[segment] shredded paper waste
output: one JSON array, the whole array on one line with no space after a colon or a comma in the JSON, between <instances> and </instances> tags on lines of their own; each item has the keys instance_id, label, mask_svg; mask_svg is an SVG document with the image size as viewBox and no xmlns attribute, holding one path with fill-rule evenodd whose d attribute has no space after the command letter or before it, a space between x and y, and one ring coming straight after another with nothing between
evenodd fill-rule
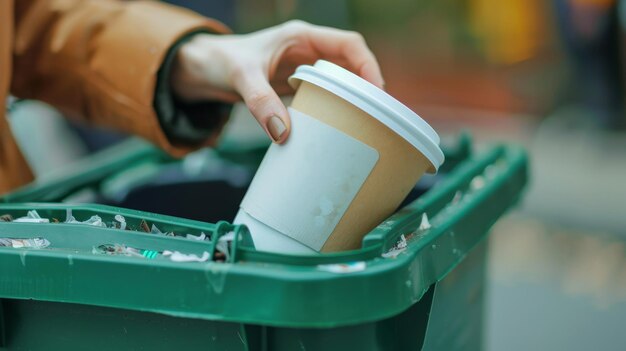
<instances>
[{"instance_id":1,"label":"shredded paper waste","mask_svg":"<svg viewBox=\"0 0 626 351\"><path fill-rule=\"evenodd\" d=\"M416 231L412 233L406 234L402 234L394 246L392 247L386 252L381 255L385 258L395 258L401 253L405 251L408 245L408 241L413 238L417 234L422 233L432 228L427 214L423 212L420 224Z\"/></svg>"},{"instance_id":2,"label":"shredded paper waste","mask_svg":"<svg viewBox=\"0 0 626 351\"><path fill-rule=\"evenodd\" d=\"M35 238L0 238L0 247L23 248L42 249L47 247L51 244L47 239L39 237Z\"/></svg>"},{"instance_id":3,"label":"shredded paper waste","mask_svg":"<svg viewBox=\"0 0 626 351\"><path fill-rule=\"evenodd\" d=\"M203 252L201 256L193 254L186 254L176 251L168 251L170 250L159 251L135 248L120 244L103 244L93 249L93 254L119 255L143 258L151 259L155 259L159 257L166 257L175 262L204 262L210 259L210 253L206 251Z\"/></svg>"},{"instance_id":4,"label":"shredded paper waste","mask_svg":"<svg viewBox=\"0 0 626 351\"><path fill-rule=\"evenodd\" d=\"M13 220L13 222L30 223L49 223L49 219L45 218L41 218L37 212L38 211L31 210L33 211L28 211L27 216L21 217Z\"/></svg>"},{"instance_id":5,"label":"shredded paper waste","mask_svg":"<svg viewBox=\"0 0 626 351\"><path fill-rule=\"evenodd\" d=\"M420 231L425 231L431 228L432 227L426 213L423 213L420 225L418 229Z\"/></svg>"},{"instance_id":6,"label":"shredded paper waste","mask_svg":"<svg viewBox=\"0 0 626 351\"><path fill-rule=\"evenodd\" d=\"M211 259L211 253L206 251L199 255L179 252L175 250L152 250L132 247L118 243L100 245L92 249L92 254L118 255L150 259L164 258L176 262L205 262ZM88 225L98 227L125 230L133 230L127 222L125 217L119 214L115 215L113 221L107 223L97 214L84 221L77 220L74 216L71 209L67 209L65 222L61 222L53 217L52 222L56 223ZM0 238L0 247L44 249L52 244L46 239L41 237L29 238ZM202 232L198 235L192 234L178 234L170 231L162 232L155 224L149 225L146 220L142 219L139 225L135 230L156 235L181 237L189 240L202 241L211 241L211 236ZM219 238L214 256L215 261L226 261L230 256L230 249L234 236L234 232L230 232ZM50 219L41 217L36 210L30 210L25 217L14 218L9 214L0 215L0 222L31 223L51 223Z\"/></svg>"},{"instance_id":7,"label":"shredded paper waste","mask_svg":"<svg viewBox=\"0 0 626 351\"><path fill-rule=\"evenodd\" d=\"M194 254L184 254L177 251L167 251L167 250L162 253L165 256L169 256L172 261L177 262L203 262L207 261L210 257L209 252L203 252L202 257Z\"/></svg>"}]
</instances>

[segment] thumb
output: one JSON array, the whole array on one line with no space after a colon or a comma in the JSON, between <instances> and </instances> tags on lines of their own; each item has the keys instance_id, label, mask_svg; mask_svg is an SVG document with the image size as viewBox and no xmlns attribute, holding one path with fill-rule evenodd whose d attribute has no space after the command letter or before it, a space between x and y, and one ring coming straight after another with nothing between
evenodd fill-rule
<instances>
[{"instance_id":1,"label":"thumb","mask_svg":"<svg viewBox=\"0 0 626 351\"><path fill-rule=\"evenodd\" d=\"M235 88L242 98L254 117L267 133L274 143L282 144L287 139L290 129L290 119L286 108L275 91L271 86L262 71L253 70L242 74L235 82Z\"/></svg>"}]
</instances>

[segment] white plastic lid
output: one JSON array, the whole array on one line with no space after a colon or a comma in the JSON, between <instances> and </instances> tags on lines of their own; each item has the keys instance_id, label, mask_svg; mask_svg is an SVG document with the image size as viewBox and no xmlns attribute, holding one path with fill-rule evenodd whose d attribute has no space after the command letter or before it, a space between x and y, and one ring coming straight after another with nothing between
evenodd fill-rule
<instances>
[{"instance_id":1,"label":"white plastic lid","mask_svg":"<svg viewBox=\"0 0 626 351\"><path fill-rule=\"evenodd\" d=\"M341 67L325 60L318 60L313 66L307 65L301 65L289 79L290 85L296 90L302 80L318 86L344 99L380 121L411 144L429 160L431 164L428 173L436 173L439 167L444 162L444 155L439 146L440 138L433 128L418 115L403 104L384 91L364 79Z\"/></svg>"}]
</instances>

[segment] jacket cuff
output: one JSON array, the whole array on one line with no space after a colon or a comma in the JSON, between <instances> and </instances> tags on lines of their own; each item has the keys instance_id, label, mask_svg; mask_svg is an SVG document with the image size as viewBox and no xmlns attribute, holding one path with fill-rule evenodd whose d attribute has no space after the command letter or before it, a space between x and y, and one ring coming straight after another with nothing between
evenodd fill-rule
<instances>
[{"instance_id":1,"label":"jacket cuff","mask_svg":"<svg viewBox=\"0 0 626 351\"><path fill-rule=\"evenodd\" d=\"M175 145L196 146L202 146L210 139L217 135L229 117L233 105L215 101L186 102L176 97L171 89L170 76L177 53L181 46L198 34L211 32L204 30L198 30L187 34L174 43L168 51L164 60L158 71L153 104L160 125L169 142Z\"/></svg>"}]
</instances>

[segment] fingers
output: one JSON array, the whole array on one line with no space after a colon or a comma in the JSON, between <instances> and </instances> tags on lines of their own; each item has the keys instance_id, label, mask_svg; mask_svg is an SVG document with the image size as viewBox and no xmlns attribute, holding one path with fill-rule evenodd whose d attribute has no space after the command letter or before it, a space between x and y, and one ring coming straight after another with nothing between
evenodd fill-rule
<instances>
[{"instance_id":1,"label":"fingers","mask_svg":"<svg viewBox=\"0 0 626 351\"><path fill-rule=\"evenodd\" d=\"M311 47L319 56L319 58L327 58L336 61L344 61L348 64L347 68L380 88L384 88L384 80L378 63L374 55L368 47L362 35L355 32L347 31L326 27L316 26L297 22L290 30L296 35L300 36L302 40L306 40Z\"/></svg>"},{"instance_id":2,"label":"fingers","mask_svg":"<svg viewBox=\"0 0 626 351\"><path fill-rule=\"evenodd\" d=\"M382 75L380 67L374 55L368 47L364 39L359 33L353 32L343 32L343 37L340 41L341 48L340 57L346 60L351 68L359 75L380 88L383 88L385 83Z\"/></svg>"},{"instance_id":3,"label":"fingers","mask_svg":"<svg viewBox=\"0 0 626 351\"><path fill-rule=\"evenodd\" d=\"M252 68L247 71L243 71L236 75L234 82L235 89L242 97L245 103L257 121L261 125L273 142L280 144L286 141L290 130L290 119L287 110L277 94L268 82L267 78L260 68Z\"/></svg>"}]
</instances>

